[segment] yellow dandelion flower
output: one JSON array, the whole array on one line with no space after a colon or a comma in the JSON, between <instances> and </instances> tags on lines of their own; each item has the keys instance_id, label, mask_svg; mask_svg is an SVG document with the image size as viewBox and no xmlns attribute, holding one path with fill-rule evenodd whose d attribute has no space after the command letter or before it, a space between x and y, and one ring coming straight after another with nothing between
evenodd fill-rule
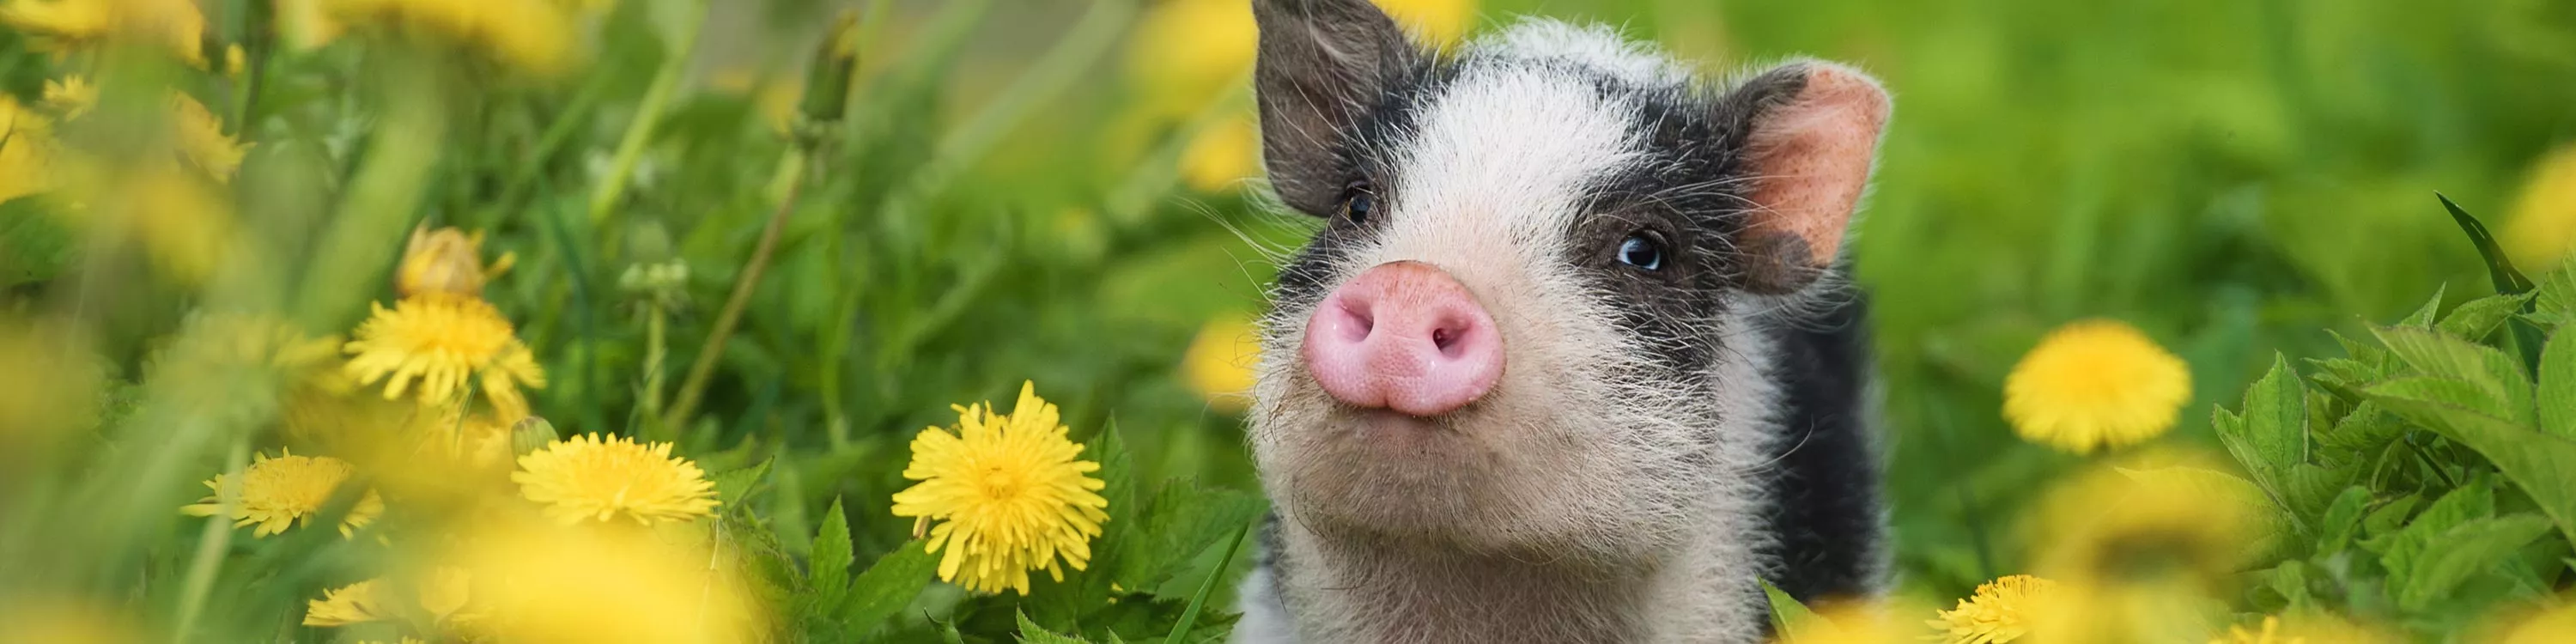
<instances>
[{"instance_id":1,"label":"yellow dandelion flower","mask_svg":"<svg viewBox=\"0 0 2576 644\"><path fill-rule=\"evenodd\" d=\"M2563 606L2527 616L2501 631L2503 636L2494 640L2497 644L2555 644L2576 641L2576 606Z\"/></svg>"},{"instance_id":2,"label":"yellow dandelion flower","mask_svg":"<svg viewBox=\"0 0 2576 644\"><path fill-rule=\"evenodd\" d=\"M1230 413L1240 412L1249 405L1249 393L1255 383L1255 367L1258 357L1258 332L1248 315L1226 314L1212 320L1200 330L1184 354L1182 368L1184 382L1218 410Z\"/></svg>"},{"instance_id":3,"label":"yellow dandelion flower","mask_svg":"<svg viewBox=\"0 0 2576 644\"><path fill-rule=\"evenodd\" d=\"M1473 25L1478 7L1477 0L1376 0L1377 4L1399 23L1421 39L1435 46L1451 46L1461 40Z\"/></svg>"},{"instance_id":4,"label":"yellow dandelion flower","mask_svg":"<svg viewBox=\"0 0 2576 644\"><path fill-rule=\"evenodd\" d=\"M370 319L363 323L343 349L354 356L345 369L364 386L384 381L386 399L401 399L415 378L419 380L418 399L424 405L450 404L470 377L480 379L482 392L500 417L515 418L528 415L527 403L517 387L543 388L545 379L530 350L515 337L511 323L489 304L479 299L436 293L404 298L392 310L375 303Z\"/></svg>"},{"instance_id":5,"label":"yellow dandelion flower","mask_svg":"<svg viewBox=\"0 0 2576 644\"><path fill-rule=\"evenodd\" d=\"M2050 595L2057 591L2057 584L2050 580L2028 575L2011 575L1980 585L1970 598L1960 600L1954 609L1937 612L1938 618L1926 623L1942 632L1941 640L1947 644L2001 644L2015 641L2029 632L2040 605L2046 603Z\"/></svg>"},{"instance_id":6,"label":"yellow dandelion flower","mask_svg":"<svg viewBox=\"0 0 2576 644\"><path fill-rule=\"evenodd\" d=\"M288 0L279 7L280 29L298 47L309 48L325 44L353 26L375 27L394 34L422 34L451 42L505 64L540 73L560 72L571 60L572 16L564 3L553 0Z\"/></svg>"},{"instance_id":7,"label":"yellow dandelion flower","mask_svg":"<svg viewBox=\"0 0 2576 644\"><path fill-rule=\"evenodd\" d=\"M2004 415L2022 438L2080 455L2104 447L2123 447L2154 438L2172 427L2192 394L2188 365L2134 328L2111 319L2070 323L2049 334L2016 365L2005 381Z\"/></svg>"},{"instance_id":8,"label":"yellow dandelion flower","mask_svg":"<svg viewBox=\"0 0 2576 644\"><path fill-rule=\"evenodd\" d=\"M1029 591L1028 571L1043 569L1060 581L1059 559L1078 570L1086 568L1090 554L1089 538L1100 535L1108 501L1097 493L1106 484L1086 474L1100 469L1097 462L1077 460L1084 446L1069 440L1056 407L1035 395L1033 383L1025 383L1011 415L996 414L986 404L954 408L961 414L957 432L935 427L922 430L911 444L912 458L902 476L920 482L894 495L893 515L917 518L916 526L931 522L927 550L944 553L938 576L980 593L998 593L1007 588L1024 595Z\"/></svg>"},{"instance_id":9,"label":"yellow dandelion flower","mask_svg":"<svg viewBox=\"0 0 2576 644\"><path fill-rule=\"evenodd\" d=\"M56 185L53 167L58 151L52 135L52 124L50 120L5 93L0 93L0 202L49 191Z\"/></svg>"},{"instance_id":10,"label":"yellow dandelion flower","mask_svg":"<svg viewBox=\"0 0 2576 644\"><path fill-rule=\"evenodd\" d=\"M362 581L339 588L326 590L323 598L308 600L306 615L301 623L307 626L333 627L401 618L404 612L392 604L395 600L384 588L388 581L380 578ZM434 620L447 620L452 616L459 617L467 602L472 577L462 568L446 566L431 570L420 582L413 597Z\"/></svg>"},{"instance_id":11,"label":"yellow dandelion flower","mask_svg":"<svg viewBox=\"0 0 2576 644\"><path fill-rule=\"evenodd\" d=\"M2213 469L2188 464L2215 460L2186 454L2173 459L2184 464L2161 468L2094 467L2064 482L2042 499L2027 543L2041 544L2033 559L2034 572L2059 582L2055 609L2043 614L2033 631L2037 640L2051 642L2129 641L2171 641L2205 636L2194 616L2211 609L2229 578L2257 545L2276 536L2263 518L2260 494L2236 488L2249 485Z\"/></svg>"},{"instance_id":12,"label":"yellow dandelion flower","mask_svg":"<svg viewBox=\"0 0 2576 644\"><path fill-rule=\"evenodd\" d=\"M0 8L0 22L36 38L36 49L60 54L94 45L110 37L122 37L158 41L172 55L201 70L208 64L201 50L206 21L195 0L12 0Z\"/></svg>"},{"instance_id":13,"label":"yellow dandelion flower","mask_svg":"<svg viewBox=\"0 0 2576 644\"><path fill-rule=\"evenodd\" d=\"M228 512L236 527L256 525L255 536L262 537L280 533L319 514L337 489L355 470L349 463L334 458L298 456L282 450L280 457L259 456L237 481L230 474L219 474L204 484L216 492L181 510L192 516L214 516ZM344 537L371 523L385 509L381 497L371 490L344 516L340 529Z\"/></svg>"},{"instance_id":14,"label":"yellow dandelion flower","mask_svg":"<svg viewBox=\"0 0 2576 644\"><path fill-rule=\"evenodd\" d=\"M67 119L76 119L86 115L98 103L99 89L84 76L72 75L59 80L47 79L41 96L46 106L59 112Z\"/></svg>"},{"instance_id":15,"label":"yellow dandelion flower","mask_svg":"<svg viewBox=\"0 0 2576 644\"><path fill-rule=\"evenodd\" d=\"M35 593L33 588L21 587L12 589L7 602L0 602L0 642L58 644L115 644L138 643L147 641L136 629L144 622L139 615L124 614L104 608L113 605L65 596L48 596Z\"/></svg>"},{"instance_id":16,"label":"yellow dandelion flower","mask_svg":"<svg viewBox=\"0 0 2576 644\"><path fill-rule=\"evenodd\" d=\"M1152 5L1140 19L1129 41L1127 71L1145 94L1144 106L1157 115L1175 116L1193 113L1226 93L1239 89L1238 79L1251 71L1257 56L1257 31L1248 2L1233 0L1170 0ZM1404 28L1433 47L1455 46L1473 23L1477 0L1378 0L1378 4Z\"/></svg>"},{"instance_id":17,"label":"yellow dandelion flower","mask_svg":"<svg viewBox=\"0 0 2576 644\"><path fill-rule=\"evenodd\" d=\"M1261 168L1258 127L1248 114L1216 124L1197 134L1183 150L1179 163L1180 174L1185 184L1200 192L1219 192L1240 187L1240 182L1258 175Z\"/></svg>"},{"instance_id":18,"label":"yellow dandelion flower","mask_svg":"<svg viewBox=\"0 0 2576 644\"><path fill-rule=\"evenodd\" d=\"M71 326L19 320L0 314L0 472L25 472L44 462L61 440L96 422L97 406L82 402L95 400L107 373L106 361L95 355L80 332ZM0 485L5 485L9 477L0 473Z\"/></svg>"},{"instance_id":19,"label":"yellow dandelion flower","mask_svg":"<svg viewBox=\"0 0 2576 644\"><path fill-rule=\"evenodd\" d=\"M730 551L719 554L717 541L677 541L654 530L568 528L507 519L479 523L455 542L455 552L445 555L475 581L474 618L453 624L461 640L537 644L615 642L623 644L715 644L756 642L763 631L760 607Z\"/></svg>"},{"instance_id":20,"label":"yellow dandelion flower","mask_svg":"<svg viewBox=\"0 0 2576 644\"><path fill-rule=\"evenodd\" d=\"M186 160L218 181L228 183L239 167L252 144L241 143L225 132L222 120L200 102L185 94L175 93L171 99L179 151Z\"/></svg>"},{"instance_id":21,"label":"yellow dandelion flower","mask_svg":"<svg viewBox=\"0 0 2576 644\"><path fill-rule=\"evenodd\" d=\"M380 580L370 579L339 588L327 590L323 598L308 601L307 613L301 623L307 626L332 627L391 619L398 615L399 611L391 607L379 591Z\"/></svg>"},{"instance_id":22,"label":"yellow dandelion flower","mask_svg":"<svg viewBox=\"0 0 2576 644\"><path fill-rule=\"evenodd\" d=\"M228 183L254 144L241 142L226 132L222 119L196 99L184 93L173 91L169 96L170 123L178 158L200 169L219 183ZM42 97L47 107L61 113L66 120L78 120L93 111L99 99L99 88L85 76L71 75L59 80L47 80Z\"/></svg>"},{"instance_id":23,"label":"yellow dandelion flower","mask_svg":"<svg viewBox=\"0 0 2576 644\"><path fill-rule=\"evenodd\" d=\"M2296 615L2286 621L2280 616L2264 616L2257 628L2249 628L2243 625L2233 625L2225 632L2211 638L2208 644L2384 644L2398 641L2386 634L2345 621L2332 615L2310 613ZM2562 637L2538 641L2560 642L2576 636L2576 632L2571 632Z\"/></svg>"},{"instance_id":24,"label":"yellow dandelion flower","mask_svg":"<svg viewBox=\"0 0 2576 644\"><path fill-rule=\"evenodd\" d=\"M2512 261L2526 272L2544 271L2561 263L2571 249L2576 247L2576 144L2549 153L2535 164L2511 210L2500 237Z\"/></svg>"},{"instance_id":25,"label":"yellow dandelion flower","mask_svg":"<svg viewBox=\"0 0 2576 644\"><path fill-rule=\"evenodd\" d=\"M479 298L488 279L506 272L515 262L515 254L505 254L489 265L482 264L480 256L484 235L480 231L468 233L452 226L431 231L425 224L416 228L407 245L403 258L396 271L395 286L398 294L405 297L432 292Z\"/></svg>"},{"instance_id":26,"label":"yellow dandelion flower","mask_svg":"<svg viewBox=\"0 0 2576 644\"><path fill-rule=\"evenodd\" d=\"M603 440L595 433L553 443L517 460L521 469L510 478L521 485L524 498L547 505L546 514L564 525L590 519L608 521L622 514L645 526L664 521L685 521L712 514L717 502L712 483L696 465L687 459L670 456L671 443L638 443L627 437Z\"/></svg>"}]
</instances>

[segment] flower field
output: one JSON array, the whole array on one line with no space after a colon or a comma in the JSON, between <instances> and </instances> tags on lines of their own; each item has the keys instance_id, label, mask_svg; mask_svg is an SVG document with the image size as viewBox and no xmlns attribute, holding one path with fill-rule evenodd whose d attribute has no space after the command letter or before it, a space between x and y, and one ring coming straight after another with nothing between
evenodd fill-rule
<instances>
[{"instance_id":1,"label":"flower field","mask_svg":"<svg viewBox=\"0 0 2576 644\"><path fill-rule=\"evenodd\" d=\"M1319 222L1281 210L1262 182L1247 0L0 0L0 593L0 642L1224 642L1267 504L1242 442L1263 288ZM1378 0L1425 43L1454 47L1523 14L1607 22L1724 73L1799 53L1850 62L1885 79L1897 108L1851 250L1854 281L1868 289L1883 403L1893 580L1885 597L1772 602L1775 642L2576 642L2576 75L2576 5L2526 0L1725 1Z\"/></svg>"}]
</instances>

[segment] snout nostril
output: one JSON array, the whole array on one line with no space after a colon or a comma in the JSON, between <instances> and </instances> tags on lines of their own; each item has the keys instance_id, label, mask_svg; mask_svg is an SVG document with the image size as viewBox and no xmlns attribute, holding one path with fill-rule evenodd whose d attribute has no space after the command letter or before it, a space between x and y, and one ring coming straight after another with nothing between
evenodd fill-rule
<instances>
[{"instance_id":1,"label":"snout nostril","mask_svg":"<svg viewBox=\"0 0 2576 644\"><path fill-rule=\"evenodd\" d=\"M1432 332L1433 345L1445 354L1453 354L1459 333L1449 328L1439 328Z\"/></svg>"}]
</instances>

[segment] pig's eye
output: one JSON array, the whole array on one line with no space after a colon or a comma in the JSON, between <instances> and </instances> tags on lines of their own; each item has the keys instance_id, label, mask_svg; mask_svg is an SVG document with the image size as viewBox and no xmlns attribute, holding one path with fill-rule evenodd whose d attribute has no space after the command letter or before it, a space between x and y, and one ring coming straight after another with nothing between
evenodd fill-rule
<instances>
[{"instance_id":1,"label":"pig's eye","mask_svg":"<svg viewBox=\"0 0 2576 644\"><path fill-rule=\"evenodd\" d=\"M1352 224L1366 224L1373 214L1374 198L1365 184L1354 184L1347 189L1342 211L1342 216Z\"/></svg>"},{"instance_id":2,"label":"pig's eye","mask_svg":"<svg viewBox=\"0 0 2576 644\"><path fill-rule=\"evenodd\" d=\"M1647 271L1658 271L1664 263L1664 250L1661 243L1653 237L1644 233L1630 234L1621 242L1616 258L1622 263Z\"/></svg>"}]
</instances>

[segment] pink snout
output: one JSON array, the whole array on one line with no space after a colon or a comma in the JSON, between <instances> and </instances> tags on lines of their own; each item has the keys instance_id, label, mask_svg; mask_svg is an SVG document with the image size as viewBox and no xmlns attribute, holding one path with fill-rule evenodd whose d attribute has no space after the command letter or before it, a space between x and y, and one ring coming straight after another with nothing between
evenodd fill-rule
<instances>
[{"instance_id":1,"label":"pink snout","mask_svg":"<svg viewBox=\"0 0 2576 644\"><path fill-rule=\"evenodd\" d=\"M1467 289L1443 270L1422 262L1396 261L1373 267L1326 297L1308 323L1302 350L1311 374L1327 393L1344 403L1364 408L1384 408L1417 417L1439 416L1459 409L1483 397L1498 381L1505 364L1501 337L1493 320Z\"/></svg>"}]
</instances>

